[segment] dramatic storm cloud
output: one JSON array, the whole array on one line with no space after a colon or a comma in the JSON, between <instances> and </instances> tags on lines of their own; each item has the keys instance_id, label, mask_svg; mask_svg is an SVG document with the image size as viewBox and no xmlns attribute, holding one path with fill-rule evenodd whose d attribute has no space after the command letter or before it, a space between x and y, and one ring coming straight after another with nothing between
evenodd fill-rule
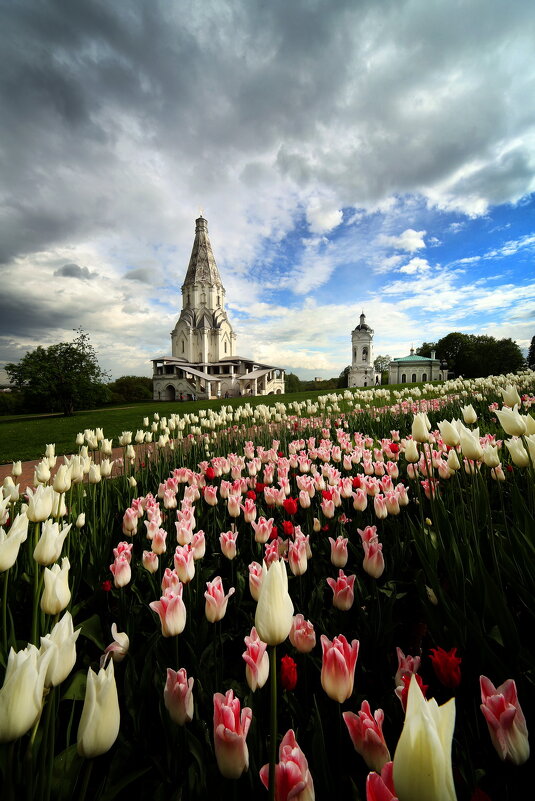
<instances>
[{"instance_id":1,"label":"dramatic storm cloud","mask_svg":"<svg viewBox=\"0 0 535 801\"><path fill-rule=\"evenodd\" d=\"M455 4L422 0L205 0L201 2L20 0L3 4L0 32L0 183L0 363L19 358L27 349L65 339L80 325L89 332L103 366L115 375L150 372L150 357L168 353L198 213L206 216L240 352L305 374L335 375L350 361L350 332L363 308L376 332L376 352L402 356L411 344L456 330L514 337L524 348L535 332L533 277L535 186L535 9L524 0L461 0Z\"/></svg>"}]
</instances>

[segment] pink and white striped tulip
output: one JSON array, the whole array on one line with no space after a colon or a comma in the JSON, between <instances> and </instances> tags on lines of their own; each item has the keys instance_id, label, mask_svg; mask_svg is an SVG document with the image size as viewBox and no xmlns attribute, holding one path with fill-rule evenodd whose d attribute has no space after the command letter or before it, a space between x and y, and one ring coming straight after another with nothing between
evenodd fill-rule
<instances>
[{"instance_id":1,"label":"pink and white striped tulip","mask_svg":"<svg viewBox=\"0 0 535 801\"><path fill-rule=\"evenodd\" d=\"M221 577L217 576L213 581L206 583L207 589L204 594L205 598L205 612L207 620L212 623L219 621L224 617L227 608L228 600L235 592L235 588L231 587L228 593L225 595Z\"/></svg>"},{"instance_id":2,"label":"pink and white striped tulip","mask_svg":"<svg viewBox=\"0 0 535 801\"><path fill-rule=\"evenodd\" d=\"M161 624L162 634L165 637L175 636L179 634L184 630L186 622L186 609L182 598L183 586L181 583L176 591L166 590L164 594L159 601L154 601L149 604L150 608L159 615Z\"/></svg>"},{"instance_id":3,"label":"pink and white striped tulip","mask_svg":"<svg viewBox=\"0 0 535 801\"><path fill-rule=\"evenodd\" d=\"M383 735L382 726L384 719L383 710L379 709L372 715L371 709L368 700L363 700L360 711L356 714L350 710L343 713L343 718L356 751L361 755L370 769L380 772L384 765L390 761L390 754Z\"/></svg>"},{"instance_id":4,"label":"pink and white striped tulip","mask_svg":"<svg viewBox=\"0 0 535 801\"><path fill-rule=\"evenodd\" d=\"M324 690L331 699L342 703L350 697L353 691L355 668L359 650L359 641L353 640L350 645L344 635L340 635L331 642L325 635L321 635L322 657L321 684Z\"/></svg>"},{"instance_id":5,"label":"pink and white striped tulip","mask_svg":"<svg viewBox=\"0 0 535 801\"><path fill-rule=\"evenodd\" d=\"M269 675L269 658L267 652L267 644L261 640L254 626L252 627L250 635L244 638L246 649L242 656L246 663L246 679L249 687L253 692L257 689L263 687L266 682Z\"/></svg>"},{"instance_id":6,"label":"pink and white striped tulip","mask_svg":"<svg viewBox=\"0 0 535 801\"><path fill-rule=\"evenodd\" d=\"M172 720L181 727L192 720L194 712L193 690L194 678L187 678L187 672L183 668L177 671L167 668L167 678L164 690L164 703Z\"/></svg>"},{"instance_id":7,"label":"pink and white striped tulip","mask_svg":"<svg viewBox=\"0 0 535 801\"><path fill-rule=\"evenodd\" d=\"M333 606L342 611L347 611L352 607L354 600L354 583L357 575L346 576L341 568L337 580L329 577L326 579L333 592Z\"/></svg>"},{"instance_id":8,"label":"pink and white striped tulip","mask_svg":"<svg viewBox=\"0 0 535 801\"><path fill-rule=\"evenodd\" d=\"M310 621L305 621L303 614L298 614L293 617L292 625L289 636L290 641L297 650L302 653L308 653L316 646L316 637L314 627Z\"/></svg>"},{"instance_id":9,"label":"pink and white striped tulip","mask_svg":"<svg viewBox=\"0 0 535 801\"><path fill-rule=\"evenodd\" d=\"M214 694L214 741L216 760L221 773L225 778L237 779L248 769L249 759L246 737L252 720L252 710L247 707L242 710L239 699L235 698L232 690L228 690L225 695L218 693Z\"/></svg>"},{"instance_id":10,"label":"pink and white striped tulip","mask_svg":"<svg viewBox=\"0 0 535 801\"><path fill-rule=\"evenodd\" d=\"M237 553L236 545L237 541L238 532L234 532L230 530L229 531L221 533L219 538L222 553L227 559L231 560L235 558Z\"/></svg>"}]
</instances>

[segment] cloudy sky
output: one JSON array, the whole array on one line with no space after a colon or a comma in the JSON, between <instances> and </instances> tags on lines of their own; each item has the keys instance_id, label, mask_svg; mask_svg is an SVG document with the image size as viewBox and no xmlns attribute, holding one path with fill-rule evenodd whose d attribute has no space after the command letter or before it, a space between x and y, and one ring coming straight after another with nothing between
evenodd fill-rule
<instances>
[{"instance_id":1,"label":"cloudy sky","mask_svg":"<svg viewBox=\"0 0 535 801\"><path fill-rule=\"evenodd\" d=\"M350 361L350 336L362 309L375 332L375 354L405 355L412 344L435 340L453 330L514 338L525 351L535 331L535 6L525 0L135 0L118 4L103 0L4 0L0 4L0 364L17 360L29 349L71 339L79 325L89 333L102 365L114 376L151 373L150 357L170 353L170 335L180 308L180 294L200 209L208 220L212 246L227 293L227 307L236 332L238 353L287 368L303 377L337 375Z\"/></svg>"}]
</instances>

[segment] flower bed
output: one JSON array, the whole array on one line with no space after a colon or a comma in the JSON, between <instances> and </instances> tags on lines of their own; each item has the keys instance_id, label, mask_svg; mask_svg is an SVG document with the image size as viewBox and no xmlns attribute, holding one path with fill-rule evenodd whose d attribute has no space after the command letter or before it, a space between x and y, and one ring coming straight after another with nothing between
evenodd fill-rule
<instances>
[{"instance_id":1,"label":"flower bed","mask_svg":"<svg viewBox=\"0 0 535 801\"><path fill-rule=\"evenodd\" d=\"M56 470L52 447L37 471L38 487L20 496L15 477L4 484L4 502L0 504L1 672L8 666L0 696L0 765L7 799L24 791L28 798L125 798L135 792L139 797L201 799L215 793L218 798L326 798L334 792L361 799L503 799L516 797L526 784L529 752L526 723L532 719L534 651L530 638L535 588L535 423L529 413L535 387L533 372L489 381L454 382L435 398L402 396L386 405L378 390L373 405L353 393L324 396L315 403L244 407L146 421L136 434L123 433L123 475L111 479L110 444L98 429L80 434L77 453Z\"/></svg>"}]
</instances>

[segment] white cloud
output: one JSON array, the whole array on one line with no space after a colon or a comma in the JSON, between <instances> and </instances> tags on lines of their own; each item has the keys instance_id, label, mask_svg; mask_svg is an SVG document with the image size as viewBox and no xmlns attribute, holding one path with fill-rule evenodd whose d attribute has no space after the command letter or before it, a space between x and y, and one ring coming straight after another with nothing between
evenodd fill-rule
<instances>
[{"instance_id":1,"label":"white cloud","mask_svg":"<svg viewBox=\"0 0 535 801\"><path fill-rule=\"evenodd\" d=\"M379 235L378 240L379 244L392 247L398 250L403 250L411 253L426 247L424 239L425 231L419 231L409 228L398 236Z\"/></svg>"},{"instance_id":2,"label":"white cloud","mask_svg":"<svg viewBox=\"0 0 535 801\"><path fill-rule=\"evenodd\" d=\"M411 275L417 273L422 273L426 272L430 270L430 266L427 260L418 257L414 257L405 265L400 268L398 272Z\"/></svg>"},{"instance_id":3,"label":"white cloud","mask_svg":"<svg viewBox=\"0 0 535 801\"><path fill-rule=\"evenodd\" d=\"M333 206L333 202L324 198L312 197L309 203L306 212L307 221L312 232L319 234L327 233L341 224L343 217L342 211Z\"/></svg>"}]
</instances>

